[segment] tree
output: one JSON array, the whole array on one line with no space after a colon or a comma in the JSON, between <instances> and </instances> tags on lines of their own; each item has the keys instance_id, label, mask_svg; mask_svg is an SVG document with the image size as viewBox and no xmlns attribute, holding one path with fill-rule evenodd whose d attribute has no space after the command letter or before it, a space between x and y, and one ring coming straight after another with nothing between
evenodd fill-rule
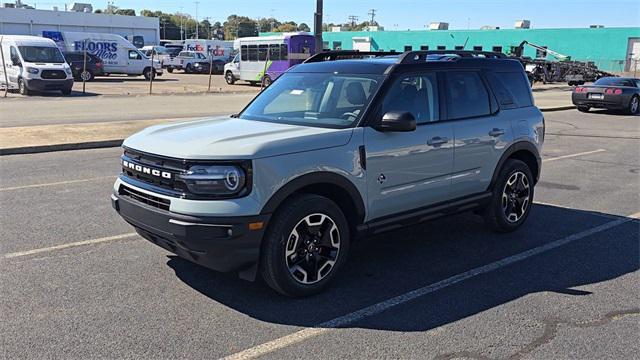
<instances>
[{"instance_id":1,"label":"tree","mask_svg":"<svg viewBox=\"0 0 640 360\"><path fill-rule=\"evenodd\" d=\"M300 23L297 28L298 31L309 32L311 31L310 27L305 23Z\"/></svg>"},{"instance_id":2,"label":"tree","mask_svg":"<svg viewBox=\"0 0 640 360\"><path fill-rule=\"evenodd\" d=\"M297 31L298 27L298 26L295 22L291 21L283 23L281 25L274 29L274 32L293 32Z\"/></svg>"},{"instance_id":3,"label":"tree","mask_svg":"<svg viewBox=\"0 0 640 360\"><path fill-rule=\"evenodd\" d=\"M134 9L116 9L114 13L117 15L134 16L136 16L136 13Z\"/></svg>"},{"instance_id":4,"label":"tree","mask_svg":"<svg viewBox=\"0 0 640 360\"><path fill-rule=\"evenodd\" d=\"M224 29L224 35L225 39L230 40L235 39L239 37L244 37L253 36L257 35L257 23L256 21L245 16L239 16L234 14L229 16L223 25Z\"/></svg>"},{"instance_id":5,"label":"tree","mask_svg":"<svg viewBox=\"0 0 640 360\"><path fill-rule=\"evenodd\" d=\"M272 17L270 18L262 18L257 20L257 25L259 29L260 32L269 32L274 31L277 27L281 25L281 22L276 19Z\"/></svg>"}]
</instances>

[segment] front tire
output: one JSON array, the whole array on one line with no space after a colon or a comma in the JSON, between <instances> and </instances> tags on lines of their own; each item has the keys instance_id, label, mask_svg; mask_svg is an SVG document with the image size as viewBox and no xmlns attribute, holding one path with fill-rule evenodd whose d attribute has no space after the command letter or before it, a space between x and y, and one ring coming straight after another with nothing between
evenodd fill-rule
<instances>
[{"instance_id":1,"label":"front tire","mask_svg":"<svg viewBox=\"0 0 640 360\"><path fill-rule=\"evenodd\" d=\"M533 202L534 188L534 179L530 169L527 164L519 160L513 159L509 159L505 163L500 171L498 178L493 188L493 192L490 204L485 210L483 215L486 225L494 231L502 233L512 232L518 229L526 220L529 214Z\"/></svg>"},{"instance_id":2,"label":"front tire","mask_svg":"<svg viewBox=\"0 0 640 360\"><path fill-rule=\"evenodd\" d=\"M194 69L193 71L193 66L190 64L188 64L185 69L185 73L189 74L193 73Z\"/></svg>"},{"instance_id":3,"label":"front tire","mask_svg":"<svg viewBox=\"0 0 640 360\"><path fill-rule=\"evenodd\" d=\"M232 85L234 84L236 80L235 77L231 71L227 71L225 75L225 80L227 84Z\"/></svg>"},{"instance_id":4,"label":"front tire","mask_svg":"<svg viewBox=\"0 0 640 360\"><path fill-rule=\"evenodd\" d=\"M589 112L590 108L591 107L585 106L579 106L577 107L578 111L585 113Z\"/></svg>"},{"instance_id":5,"label":"front tire","mask_svg":"<svg viewBox=\"0 0 640 360\"><path fill-rule=\"evenodd\" d=\"M167 70L169 73L173 73L173 69L174 70L172 67L168 67Z\"/></svg>"},{"instance_id":6,"label":"front tire","mask_svg":"<svg viewBox=\"0 0 640 360\"><path fill-rule=\"evenodd\" d=\"M271 288L284 295L292 297L301 297L308 296L321 292L337 274L345 262L349 251L350 237L349 227L346 218L340 209L333 201L318 195L305 194L297 196L285 202L275 214L263 241L260 262L262 277Z\"/></svg>"},{"instance_id":7,"label":"front tire","mask_svg":"<svg viewBox=\"0 0 640 360\"><path fill-rule=\"evenodd\" d=\"M639 113L640 111L640 98L636 95L635 95L631 98L627 111L630 115L635 115Z\"/></svg>"},{"instance_id":8,"label":"front tire","mask_svg":"<svg viewBox=\"0 0 640 360\"><path fill-rule=\"evenodd\" d=\"M32 92L30 91L26 85L26 82L24 81L25 80L21 78L19 79L18 80L18 90L19 94L24 95L22 96L27 96L31 95Z\"/></svg>"},{"instance_id":9,"label":"front tire","mask_svg":"<svg viewBox=\"0 0 640 360\"><path fill-rule=\"evenodd\" d=\"M268 88L272 83L272 79L267 75L265 75L262 80L262 85L264 88Z\"/></svg>"}]
</instances>

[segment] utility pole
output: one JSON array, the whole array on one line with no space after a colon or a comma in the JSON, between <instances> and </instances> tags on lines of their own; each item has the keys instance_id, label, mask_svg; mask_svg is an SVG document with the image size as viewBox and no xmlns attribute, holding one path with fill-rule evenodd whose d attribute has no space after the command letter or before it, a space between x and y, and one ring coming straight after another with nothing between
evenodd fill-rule
<instances>
[{"instance_id":1,"label":"utility pole","mask_svg":"<svg viewBox=\"0 0 640 360\"><path fill-rule=\"evenodd\" d=\"M377 10L375 9L370 9L370 12L369 10L368 14L371 18L369 25L372 26L374 26L375 22L375 18Z\"/></svg>"},{"instance_id":2,"label":"utility pole","mask_svg":"<svg viewBox=\"0 0 640 360\"><path fill-rule=\"evenodd\" d=\"M198 13L198 9L199 1L197 1L195 2L196 8L196 21L195 38L198 39L199 39L199 26Z\"/></svg>"},{"instance_id":3,"label":"utility pole","mask_svg":"<svg viewBox=\"0 0 640 360\"><path fill-rule=\"evenodd\" d=\"M348 18L350 22L352 29L352 31L356 27L358 19L358 16L352 15L351 14Z\"/></svg>"},{"instance_id":4,"label":"utility pole","mask_svg":"<svg viewBox=\"0 0 640 360\"><path fill-rule=\"evenodd\" d=\"M182 41L184 40L183 35L184 35L183 24L183 8L184 7L180 6L180 36L181 36L180 40Z\"/></svg>"},{"instance_id":5,"label":"utility pole","mask_svg":"<svg viewBox=\"0 0 640 360\"><path fill-rule=\"evenodd\" d=\"M321 53L323 50L322 23L323 25L323 0L316 0L316 11L314 15L314 25L315 47L315 53Z\"/></svg>"}]
</instances>

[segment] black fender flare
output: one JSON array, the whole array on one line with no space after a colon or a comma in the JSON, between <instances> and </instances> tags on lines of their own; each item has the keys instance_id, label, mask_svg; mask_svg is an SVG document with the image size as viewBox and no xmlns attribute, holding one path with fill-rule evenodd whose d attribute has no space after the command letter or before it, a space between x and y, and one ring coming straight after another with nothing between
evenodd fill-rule
<instances>
[{"instance_id":1,"label":"black fender flare","mask_svg":"<svg viewBox=\"0 0 640 360\"><path fill-rule=\"evenodd\" d=\"M344 176L336 173L324 171L310 173L300 176L292 180L276 191L262 208L261 214L272 214L289 196L303 188L311 185L330 184L337 186L345 190L349 195L351 201L354 204L358 219L363 220L365 215L365 206L362 197L354 184Z\"/></svg>"},{"instance_id":2,"label":"black fender flare","mask_svg":"<svg viewBox=\"0 0 640 360\"><path fill-rule=\"evenodd\" d=\"M528 141L518 141L507 148L502 155L496 166L494 170L489 189L492 189L494 185L505 162L515 153L523 150L531 153L535 158L537 162L538 170L536 176L535 182L537 183L540 177L542 160L538 150L536 146L532 143Z\"/></svg>"}]
</instances>

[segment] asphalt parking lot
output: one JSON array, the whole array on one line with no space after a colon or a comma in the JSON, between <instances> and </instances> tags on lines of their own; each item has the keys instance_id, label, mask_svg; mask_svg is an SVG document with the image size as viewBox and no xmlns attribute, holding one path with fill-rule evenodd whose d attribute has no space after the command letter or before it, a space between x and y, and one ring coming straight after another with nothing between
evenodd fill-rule
<instances>
[{"instance_id":1,"label":"asphalt parking lot","mask_svg":"<svg viewBox=\"0 0 640 360\"><path fill-rule=\"evenodd\" d=\"M585 114L572 110L546 113L547 129L542 176L535 193L536 204L527 223L516 233L498 236L485 229L479 216L465 214L370 238L355 245L344 272L327 292L311 298L293 300L277 295L261 282L250 283L191 264L141 239L111 208L109 197L119 166L120 149L114 148L0 157L0 226L3 230L0 242L0 355L7 358L160 358L312 358L440 358L632 359L640 354L640 173L640 117L600 112Z\"/></svg>"}]
</instances>

